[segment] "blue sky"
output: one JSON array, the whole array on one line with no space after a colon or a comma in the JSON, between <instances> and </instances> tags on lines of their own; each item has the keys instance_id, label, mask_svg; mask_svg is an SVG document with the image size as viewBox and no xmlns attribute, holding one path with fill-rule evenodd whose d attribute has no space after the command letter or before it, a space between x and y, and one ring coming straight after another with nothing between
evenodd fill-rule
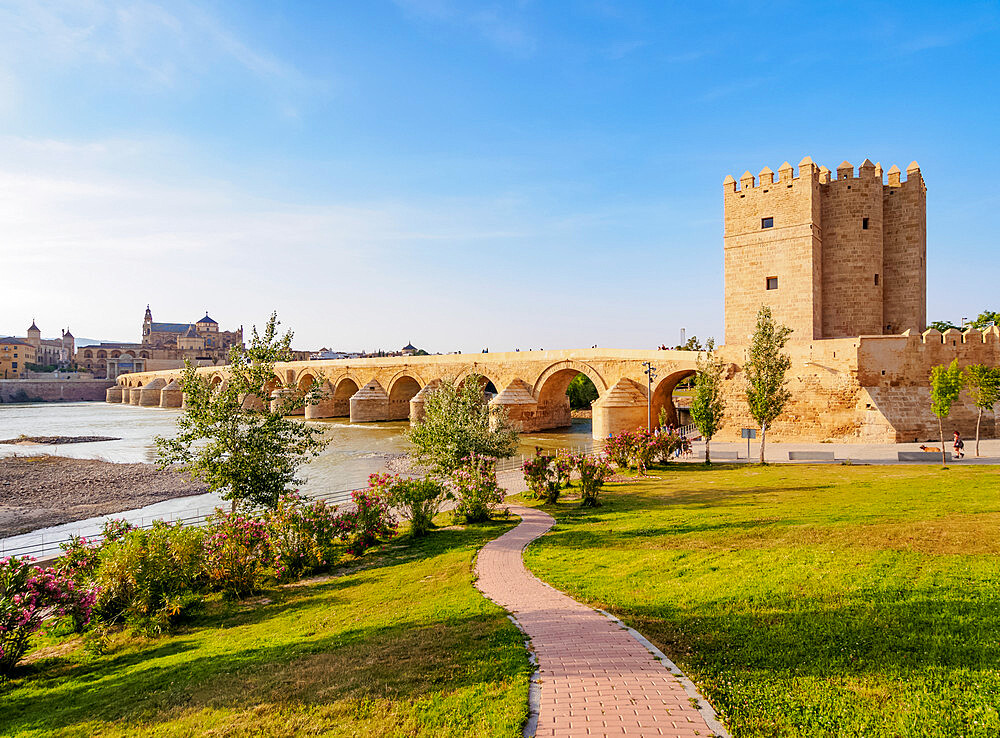
<instances>
[{"instance_id":1,"label":"blue sky","mask_svg":"<svg viewBox=\"0 0 1000 738\"><path fill-rule=\"evenodd\" d=\"M0 333L22 334L33 315L47 335L68 324L77 335L136 341L147 302L158 320L196 320L207 309L224 326L260 324L274 308L302 348L390 349L411 341L432 351L606 346L639 348L677 342L680 327L701 337L722 335L722 178L809 156L830 168L869 157L887 167L918 160L928 184L929 319L957 319L1000 307L997 235L1000 231L1000 89L1000 5L994 3L863 3L469 2L426 0L343 2L130 2L0 0L0 296Z\"/></svg>"}]
</instances>

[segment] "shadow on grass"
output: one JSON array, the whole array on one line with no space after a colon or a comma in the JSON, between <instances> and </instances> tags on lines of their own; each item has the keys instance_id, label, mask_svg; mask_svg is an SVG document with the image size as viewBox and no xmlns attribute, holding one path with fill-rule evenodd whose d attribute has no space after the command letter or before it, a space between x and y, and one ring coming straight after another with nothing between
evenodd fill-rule
<instances>
[{"instance_id":1,"label":"shadow on grass","mask_svg":"<svg viewBox=\"0 0 1000 738\"><path fill-rule=\"evenodd\" d=\"M461 618L445 624L404 621L391 626L355 628L335 634L190 658L170 659L195 649L193 643L174 642L138 652L134 658L84 664L71 680L62 678L5 696L0 729L7 734L23 731L67 728L91 721L107 722L124 721L124 726L178 718L178 710L196 712L204 708L250 709L265 702L279 702L285 707L328 703L342 698L416 700L429 693L477 684L496 683L529 672L521 640L501 615ZM488 653L479 652L473 645L488 646Z\"/></svg>"},{"instance_id":2,"label":"shadow on grass","mask_svg":"<svg viewBox=\"0 0 1000 738\"><path fill-rule=\"evenodd\" d=\"M319 659L330 663L316 675L324 685L322 700L310 691L292 696L294 703L326 702L342 693L357 698L387 696L412 700L447 684L449 689L528 673L521 638L501 614L448 617L419 622L408 617L405 603L400 603L400 617L390 625L354 628L331 635L284 636L287 642L279 643L280 635L258 646L199 656L206 631L218 630L218 638L228 638L226 630L272 622L278 630L291 627L302 611L328 607L331 612L346 604L349 590L362 585L374 586L394 568L464 549L471 556L481 545L517 524L514 519L435 531L421 539L403 535L351 565L335 568L321 581L274 588L263 593L264 603L212 602L209 611L173 635L151 641L136 640L109 656L88 658L79 653L43 659L22 670L19 677L0 688L3 705L0 732L68 727L91 720L153 720L170 710L237 704L249 707L299 679L286 676L294 664ZM489 652L476 654L469 644L494 642ZM285 682L267 687L285 673Z\"/></svg>"}]
</instances>

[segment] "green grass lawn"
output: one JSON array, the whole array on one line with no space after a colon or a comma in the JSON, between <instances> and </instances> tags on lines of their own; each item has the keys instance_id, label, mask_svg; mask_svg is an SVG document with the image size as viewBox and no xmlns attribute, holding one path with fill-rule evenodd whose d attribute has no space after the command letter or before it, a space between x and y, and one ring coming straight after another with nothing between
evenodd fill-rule
<instances>
[{"instance_id":1,"label":"green grass lawn","mask_svg":"<svg viewBox=\"0 0 1000 738\"><path fill-rule=\"evenodd\" d=\"M558 518L557 528L527 549L526 562L537 575L578 599L610 610L655 642L690 675L728 723L734 736L1000 736L1000 470L994 467L800 466L741 467L677 465L649 472L660 478L607 487L604 507L586 512L571 501L548 507Z\"/></svg>"},{"instance_id":2,"label":"green grass lawn","mask_svg":"<svg viewBox=\"0 0 1000 738\"><path fill-rule=\"evenodd\" d=\"M513 522L435 531L422 543L399 539L381 553L371 552L362 561L366 568L272 590L240 604L211 598L201 614L174 635L152 638L117 634L105 655L89 655L78 638L41 637L23 674L0 689L0 735L149 735L518 736L527 712L528 664L522 637L503 612L473 588L471 565L478 547L513 526Z\"/></svg>"}]
</instances>

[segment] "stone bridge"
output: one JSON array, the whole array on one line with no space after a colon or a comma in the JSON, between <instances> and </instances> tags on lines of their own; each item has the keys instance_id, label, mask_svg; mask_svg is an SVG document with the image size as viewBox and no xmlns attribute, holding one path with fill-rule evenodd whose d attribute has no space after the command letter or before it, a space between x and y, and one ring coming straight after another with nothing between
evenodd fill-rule
<instances>
[{"instance_id":1,"label":"stone bridge","mask_svg":"<svg viewBox=\"0 0 1000 738\"><path fill-rule=\"evenodd\" d=\"M324 400L303 409L306 419L345 417L356 423L420 418L427 393L445 377L462 381L472 373L485 377L485 390L493 395L489 405L506 408L512 421L521 431L528 432L565 427L571 423L567 386L579 373L587 375L600 393L593 405L593 435L596 440L620 431L647 426L647 384L643 362L652 362L656 370L650 407L654 425L661 408L666 408L670 422L677 423L672 394L678 382L694 374L698 353L681 351L585 349L581 350L538 351L286 362L275 364L276 375L268 388L276 398L281 393L309 387L315 379L322 384ZM108 392L107 401L162 407L182 406L181 369L123 375ZM225 382L227 367L205 367L197 370L215 383Z\"/></svg>"}]
</instances>

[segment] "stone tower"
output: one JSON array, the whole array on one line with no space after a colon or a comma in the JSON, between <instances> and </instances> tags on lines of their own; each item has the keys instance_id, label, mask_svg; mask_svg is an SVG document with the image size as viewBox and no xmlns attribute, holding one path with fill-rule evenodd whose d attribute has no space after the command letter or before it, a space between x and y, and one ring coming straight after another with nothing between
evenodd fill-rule
<instances>
[{"instance_id":1,"label":"stone tower","mask_svg":"<svg viewBox=\"0 0 1000 738\"><path fill-rule=\"evenodd\" d=\"M142 343L147 345L150 341L151 329L153 320L150 307L148 304L147 306L144 317L142 333Z\"/></svg>"},{"instance_id":2,"label":"stone tower","mask_svg":"<svg viewBox=\"0 0 1000 738\"><path fill-rule=\"evenodd\" d=\"M33 321L26 334L26 338L29 344L33 346L37 351L40 347L41 343L41 333L33 318Z\"/></svg>"},{"instance_id":3,"label":"stone tower","mask_svg":"<svg viewBox=\"0 0 1000 738\"><path fill-rule=\"evenodd\" d=\"M891 167L884 183L881 167L866 159L856 174L853 165L843 161L834 180L829 170L806 157L799 164L798 177L787 162L778 169L778 177L766 166L759 174L759 181L748 171L737 181L730 176L724 181L724 225L726 344L744 344L754 329L756 312L763 303L771 306L777 320L793 329L792 340L804 340L901 333L908 329L923 330L926 320L926 189L916 161L907 168L907 180L901 183L899 168Z\"/></svg>"}]
</instances>

